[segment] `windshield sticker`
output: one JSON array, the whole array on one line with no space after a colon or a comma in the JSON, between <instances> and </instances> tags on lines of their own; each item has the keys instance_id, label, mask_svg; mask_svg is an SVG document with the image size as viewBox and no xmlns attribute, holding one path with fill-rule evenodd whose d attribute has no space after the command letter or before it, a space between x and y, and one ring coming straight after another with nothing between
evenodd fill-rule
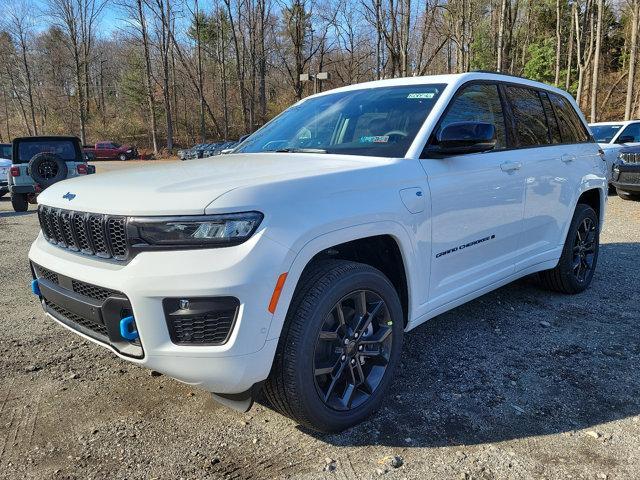
<instances>
[{"instance_id":1,"label":"windshield sticker","mask_svg":"<svg viewBox=\"0 0 640 480\"><path fill-rule=\"evenodd\" d=\"M428 93L411 93L406 97L409 99L430 99L434 98L435 94L435 93L430 92Z\"/></svg>"},{"instance_id":2,"label":"windshield sticker","mask_svg":"<svg viewBox=\"0 0 640 480\"><path fill-rule=\"evenodd\" d=\"M389 139L389 135L384 135L382 136L364 136L360 137L360 143L388 143Z\"/></svg>"}]
</instances>

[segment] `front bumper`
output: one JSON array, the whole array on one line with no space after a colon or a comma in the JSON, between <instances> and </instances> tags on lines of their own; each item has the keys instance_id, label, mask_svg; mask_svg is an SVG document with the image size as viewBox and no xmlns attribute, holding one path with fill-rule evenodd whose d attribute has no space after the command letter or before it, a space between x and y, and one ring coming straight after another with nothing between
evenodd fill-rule
<instances>
[{"instance_id":1,"label":"front bumper","mask_svg":"<svg viewBox=\"0 0 640 480\"><path fill-rule=\"evenodd\" d=\"M118 292L129 302L139 336L140 355L136 358L109 334L106 340L61 321L55 312L47 311L50 316L82 336L111 349L122 358L160 372L184 382L217 393L241 393L268 377L279 339L266 340L272 316L267 310L274 286L289 250L258 232L246 242L235 247L211 249L152 252L142 252L126 264L89 257L62 249L48 243L41 234L33 244L29 254L31 262L65 277ZM236 319L227 341L221 345L187 345L174 343L165 318L164 299L208 297L233 297L239 300Z\"/></svg>"},{"instance_id":2,"label":"front bumper","mask_svg":"<svg viewBox=\"0 0 640 480\"><path fill-rule=\"evenodd\" d=\"M612 179L611 183L617 188L623 191L630 192L640 192L640 163L627 163L619 162L614 165L612 175Z\"/></svg>"}]
</instances>

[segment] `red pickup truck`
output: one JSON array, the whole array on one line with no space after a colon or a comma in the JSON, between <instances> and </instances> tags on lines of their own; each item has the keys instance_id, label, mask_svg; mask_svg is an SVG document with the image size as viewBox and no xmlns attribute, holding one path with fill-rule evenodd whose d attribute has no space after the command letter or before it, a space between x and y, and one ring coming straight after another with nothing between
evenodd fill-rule
<instances>
[{"instance_id":1,"label":"red pickup truck","mask_svg":"<svg viewBox=\"0 0 640 480\"><path fill-rule=\"evenodd\" d=\"M84 153L91 159L118 159L123 161L138 157L138 152L135 147L128 145L123 145L110 141L102 141L96 143L94 147L87 145L83 146Z\"/></svg>"}]
</instances>

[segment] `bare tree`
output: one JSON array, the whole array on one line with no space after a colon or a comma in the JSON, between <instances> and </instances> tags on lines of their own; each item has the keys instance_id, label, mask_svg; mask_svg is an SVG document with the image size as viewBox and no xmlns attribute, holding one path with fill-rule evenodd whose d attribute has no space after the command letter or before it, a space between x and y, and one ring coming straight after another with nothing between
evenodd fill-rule
<instances>
[{"instance_id":1,"label":"bare tree","mask_svg":"<svg viewBox=\"0 0 640 480\"><path fill-rule=\"evenodd\" d=\"M628 64L628 71L626 95L624 119L628 121L631 117L633 93L635 76L635 72L637 49L637 43L638 28L640 20L640 0L632 0L632 16L630 24L631 34Z\"/></svg>"},{"instance_id":2,"label":"bare tree","mask_svg":"<svg viewBox=\"0 0 640 480\"><path fill-rule=\"evenodd\" d=\"M597 100L599 76L602 34L604 0L597 0L597 6L598 14L597 12L596 32L595 51L592 77L591 98L590 122L595 122L597 118Z\"/></svg>"}]
</instances>

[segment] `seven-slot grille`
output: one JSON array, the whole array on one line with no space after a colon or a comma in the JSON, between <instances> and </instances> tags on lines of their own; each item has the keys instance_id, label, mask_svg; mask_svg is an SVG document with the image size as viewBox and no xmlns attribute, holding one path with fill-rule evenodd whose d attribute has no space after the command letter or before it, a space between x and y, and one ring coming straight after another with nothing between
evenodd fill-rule
<instances>
[{"instance_id":1,"label":"seven-slot grille","mask_svg":"<svg viewBox=\"0 0 640 480\"><path fill-rule=\"evenodd\" d=\"M53 244L77 252L89 255L93 255L103 258L113 258L117 260L126 260L129 255L128 241L126 231L126 217L110 216L100 214L80 212L43 206L39 206L38 215L41 228L46 239Z\"/></svg>"},{"instance_id":2,"label":"seven-slot grille","mask_svg":"<svg viewBox=\"0 0 640 480\"><path fill-rule=\"evenodd\" d=\"M640 153L632 153L626 152L620 154L620 158L626 163L640 163Z\"/></svg>"}]
</instances>

